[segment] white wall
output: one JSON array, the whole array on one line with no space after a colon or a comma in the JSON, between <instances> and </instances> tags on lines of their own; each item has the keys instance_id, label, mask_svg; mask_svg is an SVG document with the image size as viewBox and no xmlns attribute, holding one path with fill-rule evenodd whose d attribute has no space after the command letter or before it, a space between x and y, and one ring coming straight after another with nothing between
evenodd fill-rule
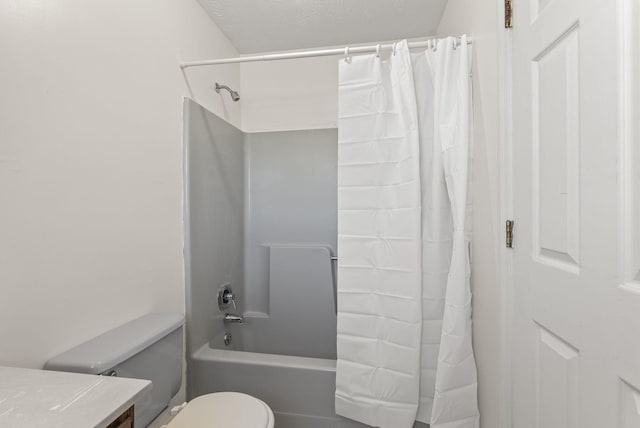
<instances>
[{"instance_id":1,"label":"white wall","mask_svg":"<svg viewBox=\"0 0 640 428\"><path fill-rule=\"evenodd\" d=\"M248 132L333 128L337 127L338 68L336 57L319 57L302 59L245 63L241 64L243 131Z\"/></svg>"},{"instance_id":2,"label":"white wall","mask_svg":"<svg viewBox=\"0 0 640 428\"><path fill-rule=\"evenodd\" d=\"M211 88L215 79L239 88L239 65L186 71L187 81L177 66L178 60L238 55L195 0L86 1L82 0L0 0L0 140L0 365L38 367L51 356L147 311L184 311L182 207L182 96L191 96L217 114L240 126L239 105L219 96Z\"/></svg>"},{"instance_id":3,"label":"white wall","mask_svg":"<svg viewBox=\"0 0 640 428\"><path fill-rule=\"evenodd\" d=\"M500 296L498 284L497 258L500 233L499 204L499 117L497 17L497 2L493 0L449 0L438 31L439 36L469 34L474 40L473 76L474 122L473 198L474 198L472 269L474 332L474 345L479 373L479 395L482 427L499 427L499 389L501 378L499 354L500 350L500 330L499 306Z\"/></svg>"}]
</instances>

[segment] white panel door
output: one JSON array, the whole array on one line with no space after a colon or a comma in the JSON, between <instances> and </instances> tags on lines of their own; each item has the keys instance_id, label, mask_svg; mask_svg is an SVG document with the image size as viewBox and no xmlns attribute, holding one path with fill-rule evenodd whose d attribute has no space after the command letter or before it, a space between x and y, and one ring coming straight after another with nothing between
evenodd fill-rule
<instances>
[{"instance_id":1,"label":"white panel door","mask_svg":"<svg viewBox=\"0 0 640 428\"><path fill-rule=\"evenodd\" d=\"M640 427L640 260L640 160L636 133L637 70L637 0L515 0L513 30L513 148L514 280L511 312L513 428L615 428Z\"/></svg>"}]
</instances>

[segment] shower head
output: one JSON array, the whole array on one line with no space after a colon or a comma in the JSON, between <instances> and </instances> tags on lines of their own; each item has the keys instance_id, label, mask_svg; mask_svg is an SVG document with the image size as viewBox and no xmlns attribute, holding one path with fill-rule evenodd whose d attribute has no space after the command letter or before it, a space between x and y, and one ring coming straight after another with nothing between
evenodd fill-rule
<instances>
[{"instance_id":1,"label":"shower head","mask_svg":"<svg viewBox=\"0 0 640 428\"><path fill-rule=\"evenodd\" d=\"M223 89L227 90L230 94L232 100L235 102L239 101L240 99L239 93L233 90L229 87L225 85L220 85L220 84L216 82L215 85L215 91L220 94L220 90Z\"/></svg>"}]
</instances>

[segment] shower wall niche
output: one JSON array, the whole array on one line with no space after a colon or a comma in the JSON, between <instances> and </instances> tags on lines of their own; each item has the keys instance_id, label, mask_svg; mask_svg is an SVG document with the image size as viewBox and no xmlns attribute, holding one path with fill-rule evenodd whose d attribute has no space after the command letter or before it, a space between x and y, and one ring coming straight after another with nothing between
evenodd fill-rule
<instances>
[{"instance_id":1,"label":"shower wall niche","mask_svg":"<svg viewBox=\"0 0 640 428\"><path fill-rule=\"evenodd\" d=\"M337 253L337 129L331 129L254 133L244 133L214 115L191 100L185 100L185 127L186 249L188 350L192 353L227 329L242 338L245 351L335 359L336 328L334 267L331 258ZM246 323L241 326L224 326L216 298L217 289L229 283L237 296L238 309L229 311L245 315Z\"/></svg>"}]
</instances>

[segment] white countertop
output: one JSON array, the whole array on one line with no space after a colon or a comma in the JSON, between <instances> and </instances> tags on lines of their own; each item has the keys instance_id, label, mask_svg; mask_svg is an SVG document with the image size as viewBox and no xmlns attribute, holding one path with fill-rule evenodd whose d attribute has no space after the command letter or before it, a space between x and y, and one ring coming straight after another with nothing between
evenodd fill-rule
<instances>
[{"instance_id":1,"label":"white countertop","mask_svg":"<svg viewBox=\"0 0 640 428\"><path fill-rule=\"evenodd\" d=\"M151 389L151 381L142 380L30 369L0 367L0 428L101 428L105 427L131 406L139 397Z\"/></svg>"}]
</instances>

